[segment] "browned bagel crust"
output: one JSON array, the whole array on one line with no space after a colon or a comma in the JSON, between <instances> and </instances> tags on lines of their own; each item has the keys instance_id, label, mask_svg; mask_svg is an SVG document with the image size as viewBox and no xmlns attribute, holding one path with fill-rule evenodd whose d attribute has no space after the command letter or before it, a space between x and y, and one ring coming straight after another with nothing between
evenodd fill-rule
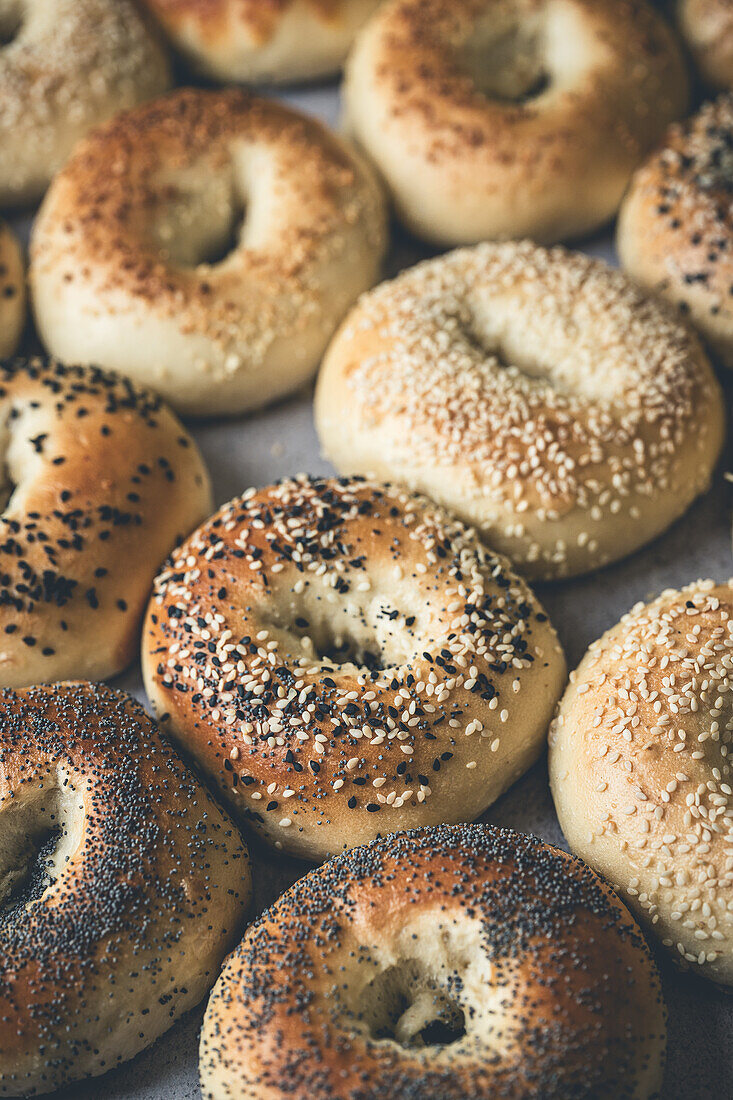
<instances>
[{"instance_id":1,"label":"browned bagel crust","mask_svg":"<svg viewBox=\"0 0 733 1100\"><path fill-rule=\"evenodd\" d=\"M453 1100L619 1100L655 1096L660 1083L665 1039L665 1017L658 974L639 928L613 893L587 866L532 837L479 824L400 833L345 853L302 878L253 924L227 963L210 999L203 1027L200 1057L202 1089L206 1100L285 1100L296 1096L322 1100L373 1100L377 1097ZM422 992L428 1019L438 1017L441 997L463 1012L466 1035L447 1045L403 1045L388 1036L401 1026L390 1015L385 978L402 967L413 970L412 987L396 1012L406 1024L410 1001Z\"/></svg>"},{"instance_id":2,"label":"browned bagel crust","mask_svg":"<svg viewBox=\"0 0 733 1100\"><path fill-rule=\"evenodd\" d=\"M0 444L5 453L5 502L0 521L0 685L18 687L41 681L69 678L101 679L119 672L133 659L139 643L139 625L155 572L168 552L210 509L209 479L197 447L182 425L155 395L109 373L36 359L19 359L0 362Z\"/></svg>"},{"instance_id":3,"label":"browned bagel crust","mask_svg":"<svg viewBox=\"0 0 733 1100\"><path fill-rule=\"evenodd\" d=\"M733 89L733 6L729 0L677 0L677 21L682 34L704 81L713 88Z\"/></svg>"},{"instance_id":4,"label":"browned bagel crust","mask_svg":"<svg viewBox=\"0 0 733 1100\"><path fill-rule=\"evenodd\" d=\"M0 1096L34 1095L109 1069L151 1043L206 993L236 935L251 893L248 855L239 833L191 771L177 757L140 706L127 695L101 685L65 683L20 691L0 690L0 902ZM30 858L30 873L24 880L17 867ZM33 848L40 853L33 868Z\"/></svg>"},{"instance_id":5,"label":"browned bagel crust","mask_svg":"<svg viewBox=\"0 0 733 1100\"><path fill-rule=\"evenodd\" d=\"M527 769L542 751L551 714L565 680L565 663L557 638L539 603L506 561L483 547L475 534L432 503L400 489L355 479L309 479L302 477L246 494L224 506L181 547L157 581L144 628L143 669L148 696L164 724L210 776L227 799L271 844L316 859L399 828L475 818Z\"/></svg>"},{"instance_id":6,"label":"browned bagel crust","mask_svg":"<svg viewBox=\"0 0 733 1100\"><path fill-rule=\"evenodd\" d=\"M345 99L347 122L356 140L380 168L392 192L399 218L417 235L442 247L523 236L547 244L586 234L614 216L633 169L660 138L666 126L686 110L687 79L681 53L670 28L645 0L396 0L382 5L357 39L346 68Z\"/></svg>"},{"instance_id":7,"label":"browned bagel crust","mask_svg":"<svg viewBox=\"0 0 733 1100\"><path fill-rule=\"evenodd\" d=\"M623 266L640 285L679 306L726 366L733 368L733 92L707 104L689 120L671 126L663 146L636 172L619 216L617 245Z\"/></svg>"}]
</instances>

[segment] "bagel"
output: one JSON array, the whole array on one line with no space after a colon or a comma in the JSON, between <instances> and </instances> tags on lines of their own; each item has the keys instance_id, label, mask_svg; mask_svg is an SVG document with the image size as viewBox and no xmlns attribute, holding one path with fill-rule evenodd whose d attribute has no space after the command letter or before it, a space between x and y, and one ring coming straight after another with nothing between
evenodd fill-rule
<instances>
[{"instance_id":1,"label":"bagel","mask_svg":"<svg viewBox=\"0 0 733 1100\"><path fill-rule=\"evenodd\" d=\"M287 83L332 75L340 69L356 33L376 8L381 0L270 0L264 5L261 0L143 0L176 46L200 72L220 81Z\"/></svg>"},{"instance_id":2,"label":"bagel","mask_svg":"<svg viewBox=\"0 0 733 1100\"><path fill-rule=\"evenodd\" d=\"M140 624L154 576L165 556L211 509L208 475L193 440L154 394L133 388L127 381L91 368L68 367L38 359L0 362L0 443L4 472L0 526L0 687L16 687L62 678L100 679L117 674L132 660L138 649Z\"/></svg>"},{"instance_id":3,"label":"bagel","mask_svg":"<svg viewBox=\"0 0 733 1100\"><path fill-rule=\"evenodd\" d=\"M319 123L284 106L233 90L214 92L185 90L116 118L81 145L49 191L33 230L30 278L37 326L46 348L63 361L88 362L115 369L154 387L176 408L191 415L232 414L258 407L299 387L314 373L330 337L354 299L375 282L386 243L385 203L371 171Z\"/></svg>"},{"instance_id":4,"label":"bagel","mask_svg":"<svg viewBox=\"0 0 733 1100\"><path fill-rule=\"evenodd\" d=\"M144 628L143 671L147 693L162 722L216 784L225 798L270 844L313 860L410 824L429 824L475 818L524 772L541 753L552 712L565 682L565 662L555 633L529 588L512 573L507 563L481 546L474 534L424 499L358 479L310 479L301 477L232 500L182 546L157 581Z\"/></svg>"},{"instance_id":5,"label":"bagel","mask_svg":"<svg viewBox=\"0 0 733 1100\"><path fill-rule=\"evenodd\" d=\"M733 93L705 105L690 121L671 127L665 146L636 172L622 207L618 224L617 249L624 268L642 287L678 305L699 330L717 357L728 367L733 367Z\"/></svg>"},{"instance_id":6,"label":"bagel","mask_svg":"<svg viewBox=\"0 0 733 1100\"><path fill-rule=\"evenodd\" d=\"M28 204L39 198L76 143L90 129L121 109L163 93L171 84L167 57L130 0L0 0L0 143L3 153L0 163L0 205Z\"/></svg>"},{"instance_id":7,"label":"bagel","mask_svg":"<svg viewBox=\"0 0 733 1100\"><path fill-rule=\"evenodd\" d=\"M526 236L545 243L585 235L614 216L633 169L662 136L667 124L684 113L688 85L681 55L668 26L646 3L635 0L467 0L391 0L382 6L358 37L347 67L345 106L347 126L386 178L399 217L414 234L441 247Z\"/></svg>"},{"instance_id":8,"label":"bagel","mask_svg":"<svg viewBox=\"0 0 733 1100\"><path fill-rule=\"evenodd\" d=\"M18 241L7 225L0 220L0 359L13 355L17 348L26 321L26 301L24 265Z\"/></svg>"},{"instance_id":9,"label":"bagel","mask_svg":"<svg viewBox=\"0 0 733 1100\"><path fill-rule=\"evenodd\" d=\"M728 0L677 0L677 23L683 37L705 82L714 88L733 89L733 8Z\"/></svg>"},{"instance_id":10,"label":"bagel","mask_svg":"<svg viewBox=\"0 0 733 1100\"><path fill-rule=\"evenodd\" d=\"M729 760L733 621L733 585L708 581L665 592L650 604L639 604L590 648L571 680L550 736L550 778L558 817L569 846L617 888L644 925L681 963L724 985L733 986L733 776Z\"/></svg>"},{"instance_id":11,"label":"bagel","mask_svg":"<svg viewBox=\"0 0 733 1100\"><path fill-rule=\"evenodd\" d=\"M580 254L540 249L528 243L508 243L458 251L422 264L366 295L345 322L328 351L316 388L316 422L324 454L344 473L367 473L423 491L478 528L494 548L510 557L524 574L543 578L573 576L621 558L662 532L708 484L724 435L723 395L695 337L662 306L644 297L620 272Z\"/></svg>"},{"instance_id":12,"label":"bagel","mask_svg":"<svg viewBox=\"0 0 733 1100\"><path fill-rule=\"evenodd\" d=\"M313 1098L434 1097L443 1100L529 1100L617 1100L656 1097L661 1084L666 1031L660 981L644 939L625 907L585 865L533 837L478 824L399 833L339 856L296 882L248 931L217 982L207 1007L200 1046L200 1076L205 1100L284 1100L293 1096Z\"/></svg>"},{"instance_id":13,"label":"bagel","mask_svg":"<svg viewBox=\"0 0 733 1100\"><path fill-rule=\"evenodd\" d=\"M0 820L3 826L0 853L0 951L0 1096L35 1095L108 1070L149 1045L206 994L234 940L252 892L247 852L238 831L164 741L140 705L125 694L100 685L68 684L0 691Z\"/></svg>"}]
</instances>

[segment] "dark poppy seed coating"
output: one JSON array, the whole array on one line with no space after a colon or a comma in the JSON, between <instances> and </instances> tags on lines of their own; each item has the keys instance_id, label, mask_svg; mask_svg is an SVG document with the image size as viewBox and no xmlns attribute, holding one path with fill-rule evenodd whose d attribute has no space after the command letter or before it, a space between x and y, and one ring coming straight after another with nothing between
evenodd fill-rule
<instances>
[{"instance_id":1,"label":"dark poppy seed coating","mask_svg":"<svg viewBox=\"0 0 733 1100\"><path fill-rule=\"evenodd\" d=\"M214 988L204 1022L200 1054L201 1082L205 1100L485 1100L641 1100L657 1095L661 1082L665 1043L665 1015L658 974L641 932L622 903L586 865L533 837L482 825L459 825L395 834L339 856L302 878L251 926Z\"/></svg>"},{"instance_id":2,"label":"dark poppy seed coating","mask_svg":"<svg viewBox=\"0 0 733 1100\"><path fill-rule=\"evenodd\" d=\"M72 367L41 359L19 359L0 362L0 454L5 466L0 492L0 686L13 687L64 679L102 679L120 672L135 656L139 639L139 625L154 575L165 555L209 512L211 498L208 476L196 446L178 420L155 395L115 375L92 368Z\"/></svg>"},{"instance_id":3,"label":"dark poppy seed coating","mask_svg":"<svg viewBox=\"0 0 733 1100\"><path fill-rule=\"evenodd\" d=\"M271 844L307 858L319 858L399 828L475 818L536 760L566 674L557 637L532 592L505 560L487 550L473 533L434 504L401 489L358 479L311 479L301 476L230 501L180 548L157 580L144 631L143 666L149 698L171 731L217 783L227 799Z\"/></svg>"},{"instance_id":4,"label":"dark poppy seed coating","mask_svg":"<svg viewBox=\"0 0 733 1100\"><path fill-rule=\"evenodd\" d=\"M140 705L121 691L78 682L0 693L0 1096L35 1095L110 1069L151 1043L206 994L238 932L252 892L248 854L237 829L163 739Z\"/></svg>"}]
</instances>

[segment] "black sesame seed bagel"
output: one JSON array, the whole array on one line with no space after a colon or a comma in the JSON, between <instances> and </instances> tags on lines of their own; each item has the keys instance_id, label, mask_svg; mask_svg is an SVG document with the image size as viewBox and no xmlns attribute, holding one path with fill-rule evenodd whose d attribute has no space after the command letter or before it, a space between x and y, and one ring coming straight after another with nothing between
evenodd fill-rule
<instances>
[{"instance_id":1,"label":"black sesame seed bagel","mask_svg":"<svg viewBox=\"0 0 733 1100\"><path fill-rule=\"evenodd\" d=\"M143 0L146 5L161 23L171 39L198 70L219 81L287 83L331 75L339 70L357 32L381 0L268 0L267 4L259 0Z\"/></svg>"},{"instance_id":2,"label":"black sesame seed bagel","mask_svg":"<svg viewBox=\"0 0 733 1100\"><path fill-rule=\"evenodd\" d=\"M200 1074L205 1100L286 1100L295 1096L320 1100L428 1100L642 1100L659 1094L666 1038L665 1015L658 974L641 932L621 902L587 866L535 838L479 824L400 833L343 854L299 880L250 929L227 963L209 1001L201 1039Z\"/></svg>"},{"instance_id":3,"label":"black sesame seed bagel","mask_svg":"<svg viewBox=\"0 0 733 1100\"><path fill-rule=\"evenodd\" d=\"M638 604L590 648L572 677L550 737L550 776L558 817L570 847L615 886L651 933L663 943L677 961L722 984L733 988L733 757L729 756L733 720L733 583L697 582L679 591L668 590L650 604Z\"/></svg>"},{"instance_id":4,"label":"black sesame seed bagel","mask_svg":"<svg viewBox=\"0 0 733 1100\"><path fill-rule=\"evenodd\" d=\"M91 128L120 110L166 91L171 81L166 55L131 0L0 0L0 205L24 204L38 199L77 141Z\"/></svg>"},{"instance_id":5,"label":"black sesame seed bagel","mask_svg":"<svg viewBox=\"0 0 733 1100\"><path fill-rule=\"evenodd\" d=\"M345 97L347 122L358 143L378 165L392 193L398 215L416 235L443 246L526 236L547 243L588 233L614 216L633 169L660 138L666 126L686 111L687 81L683 60L670 28L645 0L423 0L392 0L383 4L358 37L347 66Z\"/></svg>"},{"instance_id":6,"label":"black sesame seed bagel","mask_svg":"<svg viewBox=\"0 0 733 1100\"><path fill-rule=\"evenodd\" d=\"M663 531L708 486L724 435L723 395L698 341L667 307L642 295L627 277L598 261L557 248L547 251L524 241L460 250L418 266L363 297L331 344L318 380L315 413L323 450L341 472L369 474L423 491L478 528L494 548L510 557L522 572L535 577L564 577L584 572L623 557Z\"/></svg>"},{"instance_id":7,"label":"black sesame seed bagel","mask_svg":"<svg viewBox=\"0 0 733 1100\"><path fill-rule=\"evenodd\" d=\"M222 959L234 942L251 894L248 857L240 833L162 738L142 707L126 695L100 685L67 683L0 693L0 1075L0 1096L36 1095L114 1067L154 1041L201 998L216 978Z\"/></svg>"},{"instance_id":8,"label":"black sesame seed bagel","mask_svg":"<svg viewBox=\"0 0 733 1100\"><path fill-rule=\"evenodd\" d=\"M635 175L621 210L618 226L617 247L624 269L643 287L679 306L697 327L714 352L726 366L733 368L733 92L703 107L691 120L671 127L664 146Z\"/></svg>"},{"instance_id":9,"label":"black sesame seed bagel","mask_svg":"<svg viewBox=\"0 0 733 1100\"><path fill-rule=\"evenodd\" d=\"M37 326L46 348L64 362L88 362L120 371L156 389L176 408L192 415L230 415L263 405L297 388L312 376L336 327L359 294L375 283L387 240L384 196L370 167L340 139L315 120L279 104L231 89L214 92L187 89L117 117L82 143L51 187L33 229L30 278Z\"/></svg>"},{"instance_id":10,"label":"black sesame seed bagel","mask_svg":"<svg viewBox=\"0 0 733 1100\"><path fill-rule=\"evenodd\" d=\"M26 301L24 265L18 240L5 223L0 220L0 359L15 354L25 324L26 316Z\"/></svg>"},{"instance_id":11,"label":"black sesame seed bagel","mask_svg":"<svg viewBox=\"0 0 733 1100\"><path fill-rule=\"evenodd\" d=\"M729 0L676 0L677 18L678 27L705 83L715 88L733 89L733 6Z\"/></svg>"},{"instance_id":12,"label":"black sesame seed bagel","mask_svg":"<svg viewBox=\"0 0 733 1100\"><path fill-rule=\"evenodd\" d=\"M422 498L357 479L310 480L303 477L247 494L227 504L178 551L156 583L144 630L143 667L148 696L167 727L217 784L227 799L271 844L314 860L401 827L475 818L531 765L542 749L548 723L565 678L565 663L556 635L532 593L503 560L482 547L474 533Z\"/></svg>"},{"instance_id":13,"label":"black sesame seed bagel","mask_svg":"<svg viewBox=\"0 0 733 1100\"><path fill-rule=\"evenodd\" d=\"M0 686L17 687L50 680L70 678L101 679L119 673L138 652L140 624L155 574L168 553L211 509L209 479L196 445L177 419L152 392L134 388L126 379L90 368L69 367L39 359L0 361L0 443L4 472L0 493Z\"/></svg>"}]
</instances>

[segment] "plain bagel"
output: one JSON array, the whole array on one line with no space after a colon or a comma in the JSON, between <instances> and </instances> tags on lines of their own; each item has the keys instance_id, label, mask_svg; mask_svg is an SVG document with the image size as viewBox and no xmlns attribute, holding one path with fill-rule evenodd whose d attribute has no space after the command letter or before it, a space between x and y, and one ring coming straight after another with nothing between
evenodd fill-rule
<instances>
[{"instance_id":1,"label":"plain bagel","mask_svg":"<svg viewBox=\"0 0 733 1100\"><path fill-rule=\"evenodd\" d=\"M376 8L381 0L268 0L267 4L259 0L144 0L145 4L159 21L174 44L198 70L215 79L226 82L261 82L282 83L312 79L332 75L340 69L356 33Z\"/></svg>"},{"instance_id":2,"label":"plain bagel","mask_svg":"<svg viewBox=\"0 0 733 1100\"><path fill-rule=\"evenodd\" d=\"M618 224L617 249L624 268L641 286L677 305L701 333L723 364L733 369L733 92L707 104L689 121L672 126L663 147L637 171L622 206Z\"/></svg>"},{"instance_id":3,"label":"plain bagel","mask_svg":"<svg viewBox=\"0 0 733 1100\"><path fill-rule=\"evenodd\" d=\"M478 527L492 545L530 575L543 578L575 575L616 560L658 535L707 487L724 437L724 397L698 341L667 307L643 295L623 274L583 255L519 242L463 249L417 266L362 298L330 346L317 384L316 423L324 452L343 473L366 473L423 491Z\"/></svg>"},{"instance_id":4,"label":"plain bagel","mask_svg":"<svg viewBox=\"0 0 733 1100\"><path fill-rule=\"evenodd\" d=\"M657 970L639 929L621 902L583 863L533 837L480 825L464 825L396 834L344 854L298 880L249 930L226 964L209 1001L201 1037L200 1072L204 1100L266 1100L398 1097L443 1100L646 1100L659 1095L665 1047L665 1014Z\"/></svg>"},{"instance_id":5,"label":"plain bagel","mask_svg":"<svg viewBox=\"0 0 733 1100\"><path fill-rule=\"evenodd\" d=\"M251 895L249 862L241 835L192 772L178 759L139 704L126 695L101 685L64 684L0 692L0 953L0 1096L36 1095L113 1068L153 1042L206 994L235 939Z\"/></svg>"},{"instance_id":6,"label":"plain bagel","mask_svg":"<svg viewBox=\"0 0 733 1100\"><path fill-rule=\"evenodd\" d=\"M584 235L608 221L616 211L633 169L660 138L669 122L683 114L687 100L687 79L681 55L669 27L644 0L405 0L388 0L361 32L348 62L345 89L346 121L352 134L385 176L401 220L421 238L445 246L527 236L545 243Z\"/></svg>"},{"instance_id":7,"label":"plain bagel","mask_svg":"<svg viewBox=\"0 0 733 1100\"><path fill-rule=\"evenodd\" d=\"M148 696L165 726L217 785L228 803L273 845L314 860L400 827L475 818L537 759L565 679L565 663L557 638L537 600L504 560L485 549L474 534L431 503L400 490L356 480L298 478L234 499L180 547L156 582L144 629L143 670Z\"/></svg>"},{"instance_id":8,"label":"plain bagel","mask_svg":"<svg viewBox=\"0 0 733 1100\"><path fill-rule=\"evenodd\" d=\"M51 187L34 227L30 277L37 328L47 348L64 361L95 363L125 373L157 389L175 408L192 415L233 414L263 405L297 388L313 375L334 329L356 297L375 282L386 243L386 219L383 196L371 170L323 125L282 105L233 90L214 92L185 90L118 117L84 142Z\"/></svg>"},{"instance_id":9,"label":"plain bagel","mask_svg":"<svg viewBox=\"0 0 733 1100\"><path fill-rule=\"evenodd\" d=\"M640 920L679 962L726 986L733 986L733 771L729 754L733 707L731 670L733 666L733 585L699 581L679 591L668 590L650 604L638 604L590 648L571 680L550 735L550 778L559 821L570 847L617 888Z\"/></svg>"},{"instance_id":10,"label":"plain bagel","mask_svg":"<svg viewBox=\"0 0 733 1100\"><path fill-rule=\"evenodd\" d=\"M175 417L152 392L134 388L127 380L96 370L33 359L0 363L0 450L3 456L2 511L0 518L0 687L16 687L65 678L101 679L118 674L132 660L138 648L140 623L154 576L166 555L211 509L209 478L194 442Z\"/></svg>"},{"instance_id":11,"label":"plain bagel","mask_svg":"<svg viewBox=\"0 0 733 1100\"><path fill-rule=\"evenodd\" d=\"M132 0L0 0L0 205L30 203L39 198L76 143L91 128L120 110L161 94L170 86L170 72L165 52L140 15Z\"/></svg>"},{"instance_id":12,"label":"plain bagel","mask_svg":"<svg viewBox=\"0 0 733 1100\"><path fill-rule=\"evenodd\" d=\"M0 220L0 359L13 355L17 348L25 324L26 313L25 269L18 240L6 224Z\"/></svg>"}]
</instances>

